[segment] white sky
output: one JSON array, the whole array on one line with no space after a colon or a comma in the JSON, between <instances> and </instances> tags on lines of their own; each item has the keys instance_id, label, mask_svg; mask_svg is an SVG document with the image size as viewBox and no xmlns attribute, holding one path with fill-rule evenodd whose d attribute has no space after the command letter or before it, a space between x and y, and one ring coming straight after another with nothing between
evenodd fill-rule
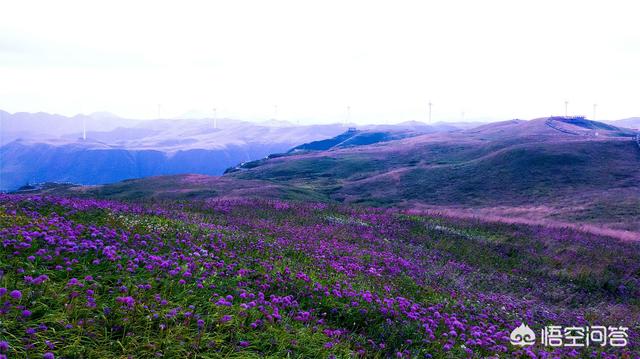
<instances>
[{"instance_id":1,"label":"white sky","mask_svg":"<svg viewBox=\"0 0 640 359\"><path fill-rule=\"evenodd\" d=\"M466 119L487 119L530 118L564 113L564 101L569 100L569 113L592 116L592 104L598 103L597 119L609 120L640 115L640 3L636 1L402 1L201 1L1 1L0 6L0 108L9 111L44 111L70 115L105 110L130 118L157 118L157 104L162 104L162 117L174 117L191 110L208 113L216 106L219 116L247 119L264 119L274 117L274 106L278 105L278 119L306 122L332 122L345 120L347 106L351 106L351 120L362 123L392 123L411 120L427 121L427 101L433 101L433 120L459 121L464 110Z\"/></svg>"}]
</instances>

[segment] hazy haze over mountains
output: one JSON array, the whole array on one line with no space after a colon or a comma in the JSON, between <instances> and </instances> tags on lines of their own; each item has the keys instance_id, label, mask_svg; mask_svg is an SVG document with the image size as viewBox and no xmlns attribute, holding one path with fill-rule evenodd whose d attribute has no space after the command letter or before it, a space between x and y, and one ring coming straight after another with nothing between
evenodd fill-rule
<instances>
[{"instance_id":1,"label":"hazy haze over mountains","mask_svg":"<svg viewBox=\"0 0 640 359\"><path fill-rule=\"evenodd\" d=\"M306 144L287 154L246 163L231 170L222 177L181 175L146 178L90 188L80 187L64 188L55 193L126 199L184 199L218 197L229 198L246 197L276 198L351 203L379 206L432 209L447 208L463 209L487 215L514 216L524 219L578 221L624 230L640 231L637 216L640 200L638 164L640 160L640 149L634 139L635 131L585 119L556 117L530 120L512 120L493 123L465 130L428 133L404 137L402 131L386 132L373 129ZM381 137L380 142L370 143L370 135Z\"/></svg>"},{"instance_id":2,"label":"hazy haze over mountains","mask_svg":"<svg viewBox=\"0 0 640 359\"><path fill-rule=\"evenodd\" d=\"M50 182L69 182L81 184L96 184L113 182L125 179L168 174L193 173L219 175L227 168L276 153L285 152L300 144L333 137L347 130L349 125L341 124L310 125L302 126L275 119L255 123L224 118L135 120L121 118L106 112L68 117L43 113L10 113L2 111L0 115L2 130L0 153L0 190L14 189L27 183ZM443 131L453 131L475 125L470 123L428 125L417 122L409 122L396 125L371 125L358 128L382 131L409 131L416 134ZM82 127L86 126L86 140L82 139Z\"/></svg>"},{"instance_id":3,"label":"hazy haze over mountains","mask_svg":"<svg viewBox=\"0 0 640 359\"><path fill-rule=\"evenodd\" d=\"M632 118L620 119L622 120L611 121L610 123L617 126L625 127L635 129L639 129L640 131L640 117L630 117Z\"/></svg>"}]
</instances>

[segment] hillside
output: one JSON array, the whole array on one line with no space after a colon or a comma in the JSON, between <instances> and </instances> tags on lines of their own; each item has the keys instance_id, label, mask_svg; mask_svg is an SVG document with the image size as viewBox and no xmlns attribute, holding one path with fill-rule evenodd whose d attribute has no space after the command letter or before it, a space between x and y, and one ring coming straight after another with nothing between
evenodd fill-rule
<instances>
[{"instance_id":1,"label":"hillside","mask_svg":"<svg viewBox=\"0 0 640 359\"><path fill-rule=\"evenodd\" d=\"M482 126L475 129L448 133L434 133L370 145L314 151L303 151L253 162L242 170L205 181L200 191L216 197L235 196L227 188L229 183L248 188L254 186L250 196L272 198L280 196L291 199L312 197L324 201L433 210L454 209L481 216L516 217L531 220L557 221L561 223L587 223L615 230L640 231L636 216L640 208L640 173L636 170L640 160L640 149L624 129L600 127L595 137L592 122L573 123L569 121L549 126L547 118L529 121L510 121ZM179 181L189 177L175 177L144 179L99 187L82 189L84 195L118 198L152 198L163 197L165 192L152 190L160 183ZM111 190L118 192L110 197ZM278 191L271 191L277 185Z\"/></svg>"},{"instance_id":2,"label":"hillside","mask_svg":"<svg viewBox=\"0 0 640 359\"><path fill-rule=\"evenodd\" d=\"M632 118L620 119L622 120L611 121L611 124L617 126L640 130L640 117L630 117Z\"/></svg>"},{"instance_id":3,"label":"hillside","mask_svg":"<svg viewBox=\"0 0 640 359\"><path fill-rule=\"evenodd\" d=\"M480 214L497 214L493 207L502 206L500 216L516 216L539 220L558 220L566 222L595 223L613 228L640 231L640 226L635 219L640 207L640 173L636 170L640 159L640 150L630 137L620 137L616 131L612 137L597 136L573 135L546 126L544 120L528 122L511 122L487 126L462 133L439 135L429 135L354 149L343 149L268 160L249 171L229 174L238 179L263 180L289 184L316 191L335 201L380 206L401 206L409 208L481 208Z\"/></svg>"},{"instance_id":4,"label":"hillside","mask_svg":"<svg viewBox=\"0 0 640 359\"><path fill-rule=\"evenodd\" d=\"M333 136L344 131L342 125L333 125L276 127L226 119L218 119L214 129L212 120L160 120L138 121L123 119L107 114L80 115L70 118L57 115L20 113L10 114L1 112L2 144L0 148L0 190L15 189L27 183L52 182L71 182L79 184L99 184L115 182L125 179L185 173L196 173L214 175L222 174L225 169L238 163L261 158L275 152L282 152L302 143ZM83 141L81 131L84 122L87 129L87 138ZM55 129L43 134L40 129Z\"/></svg>"},{"instance_id":5,"label":"hillside","mask_svg":"<svg viewBox=\"0 0 640 359\"><path fill-rule=\"evenodd\" d=\"M296 156L302 153L317 152L333 150L344 148L351 148L386 142L420 135L422 133L405 130L388 130L384 131L376 130L358 130L351 128L346 131L334 137L302 144L291 149L283 153L273 153L262 159L240 163L236 166L228 168L224 174L231 173L253 168L263 165L269 160L275 158L291 156Z\"/></svg>"},{"instance_id":6,"label":"hillside","mask_svg":"<svg viewBox=\"0 0 640 359\"><path fill-rule=\"evenodd\" d=\"M289 151L289 153L303 151L324 151L336 149L370 145L372 144L386 142L414 136L418 133L412 132L390 131L360 131L353 129L331 139L316 141L295 147Z\"/></svg>"},{"instance_id":7,"label":"hillside","mask_svg":"<svg viewBox=\"0 0 640 359\"><path fill-rule=\"evenodd\" d=\"M321 192L338 201L386 204L395 204L414 201L437 204L477 205L499 203L521 205L533 198L545 201L560 197L570 197L593 190L612 189L627 189L637 186L640 176L636 169L640 154L631 137L620 137L617 129L612 137L604 137L601 132L599 137L571 135L546 126L546 119L528 121L513 121L483 126L476 129L457 133L428 135L351 149L339 149L271 159L247 171L231 174L235 178L268 180L283 183L303 185Z\"/></svg>"},{"instance_id":8,"label":"hillside","mask_svg":"<svg viewBox=\"0 0 640 359\"><path fill-rule=\"evenodd\" d=\"M194 200L150 205L49 197L0 195L0 255L3 265L0 294L3 301L0 352L11 357L58 358L94 357L325 358L366 358L563 357L637 358L640 320L640 244L564 228L458 219L440 215L424 215L394 210L272 200ZM628 346L594 345L589 347L513 346L509 334L523 322L539 333L545 325L574 326L620 326L628 336Z\"/></svg>"},{"instance_id":9,"label":"hillside","mask_svg":"<svg viewBox=\"0 0 640 359\"><path fill-rule=\"evenodd\" d=\"M50 195L107 199L114 199L132 201L194 200L211 198L234 199L248 198L279 199L306 201L327 201L327 197L313 191L284 184L257 180L240 180L224 176L212 176L193 174L185 175L163 176L155 176L139 179L132 179L106 185L82 186L69 183L47 183L29 188L25 187L18 192L25 194L33 194L37 193Z\"/></svg>"},{"instance_id":10,"label":"hillside","mask_svg":"<svg viewBox=\"0 0 640 359\"><path fill-rule=\"evenodd\" d=\"M59 115L0 112L0 123L2 139L0 143L0 190L13 190L28 183L57 182L69 182L89 185L110 183L126 179L154 176L191 173L213 175L221 175L228 168L239 164L264 158L272 154L286 152L297 146L327 139L344 133L348 128L341 124L311 125L296 125L276 120L254 123L224 118L179 120L164 119L140 121L119 118L110 114L98 113L90 115L80 115L69 118ZM354 137L341 145L351 146L391 140L426 133L457 131L455 126L428 126L417 122L386 126L381 130L376 126L363 126ZM87 127L86 139L82 139L83 123Z\"/></svg>"},{"instance_id":11,"label":"hillside","mask_svg":"<svg viewBox=\"0 0 640 359\"><path fill-rule=\"evenodd\" d=\"M89 140L85 142L60 144L19 141L15 141L0 148L2 163L0 171L2 189L14 189L27 183L50 182L68 182L84 184L99 184L116 182L125 179L185 173L196 173L214 175L221 174L227 168L239 162L263 157L273 152L283 151L291 147L292 143L249 143L229 144L223 147L202 149L198 148L187 149L170 152L157 149L133 149L105 144Z\"/></svg>"},{"instance_id":12,"label":"hillside","mask_svg":"<svg viewBox=\"0 0 640 359\"><path fill-rule=\"evenodd\" d=\"M238 163L262 158L272 153L285 151L301 143L334 136L344 131L342 125L282 126L271 126L221 118L214 122L210 119L192 120L172 120L164 119L141 121L125 119L106 113L68 117L43 113L14 113L0 112L0 123L2 139L0 150L0 190L12 190L28 183L55 182L70 182L80 184L99 184L115 182L125 179L185 173L194 173L214 175L222 174L225 169ZM83 124L87 128L86 140L81 139Z\"/></svg>"}]
</instances>

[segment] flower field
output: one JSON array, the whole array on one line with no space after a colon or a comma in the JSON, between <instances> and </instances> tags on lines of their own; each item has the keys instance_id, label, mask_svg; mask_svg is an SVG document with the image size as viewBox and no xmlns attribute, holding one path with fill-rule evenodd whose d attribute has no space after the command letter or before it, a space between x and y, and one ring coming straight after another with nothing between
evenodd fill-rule
<instances>
[{"instance_id":1,"label":"flower field","mask_svg":"<svg viewBox=\"0 0 640 359\"><path fill-rule=\"evenodd\" d=\"M443 217L390 210L322 204L259 200L218 200L140 204L52 197L0 195L0 358L286 358L307 357L311 358L394 357L402 358L569 357L634 358L639 356L640 304L640 244L572 229ZM524 322L539 334L544 325L628 327L629 345L623 348L606 346L552 348L539 343L523 348L509 343L510 332Z\"/></svg>"}]
</instances>

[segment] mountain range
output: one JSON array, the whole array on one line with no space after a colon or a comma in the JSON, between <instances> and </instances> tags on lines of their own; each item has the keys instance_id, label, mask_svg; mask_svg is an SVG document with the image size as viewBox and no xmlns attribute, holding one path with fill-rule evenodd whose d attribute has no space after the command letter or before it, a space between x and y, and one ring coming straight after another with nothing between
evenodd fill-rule
<instances>
[{"instance_id":1,"label":"mountain range","mask_svg":"<svg viewBox=\"0 0 640 359\"><path fill-rule=\"evenodd\" d=\"M640 117L630 117L632 118L627 118L610 122L610 124L617 126L630 128L633 129L640 130Z\"/></svg>"},{"instance_id":2,"label":"mountain range","mask_svg":"<svg viewBox=\"0 0 640 359\"><path fill-rule=\"evenodd\" d=\"M640 148L635 140L636 131L582 118L555 117L530 120L514 120L488 124L471 129L421 134L399 131L390 133L373 129L349 131L329 139L313 141L284 152L229 168L224 176L181 175L147 178L94 187L56 187L47 191L60 194L123 199L164 199L261 197L351 203L366 205L399 207L413 210L438 211L444 210L466 215L482 214L533 220L574 222L602 226L613 230L640 231L637 215L640 211Z\"/></svg>"},{"instance_id":3,"label":"mountain range","mask_svg":"<svg viewBox=\"0 0 640 359\"><path fill-rule=\"evenodd\" d=\"M274 153L285 152L301 144L333 137L347 130L349 126L342 124L308 125L301 126L274 119L257 123L224 118L214 119L182 119L133 120L121 118L106 112L68 117L43 113L14 113L0 112L1 137L0 142L0 190L12 190L27 184L47 182L67 182L86 185L104 184L122 180L152 176L189 173L213 175L220 175L228 168L245 162L263 158ZM362 128L388 133L403 132L403 136L412 136L427 133L456 131L473 125L467 124L438 124L430 126L417 122L408 122L395 125L381 126L366 126ZM86 128L86 138L82 137Z\"/></svg>"}]
</instances>

